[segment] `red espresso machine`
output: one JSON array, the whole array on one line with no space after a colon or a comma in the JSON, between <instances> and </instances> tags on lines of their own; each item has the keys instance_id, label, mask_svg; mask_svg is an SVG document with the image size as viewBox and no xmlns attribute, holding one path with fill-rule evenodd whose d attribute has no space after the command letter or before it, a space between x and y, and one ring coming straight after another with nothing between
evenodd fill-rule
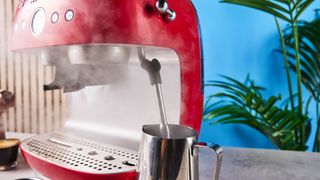
<instances>
[{"instance_id":1,"label":"red espresso machine","mask_svg":"<svg viewBox=\"0 0 320 180\"><path fill-rule=\"evenodd\" d=\"M139 146L142 124L159 124L160 118L153 88L150 84L148 75L140 66L137 49L143 49L144 55L147 59L157 58L161 65L162 87L169 124L180 124L194 128L199 132L202 118L203 102L203 91L201 42L196 11L191 0L74 0L21 0L14 18L13 37L13 51L17 53L35 53L40 57L44 65L55 66L55 76L52 82L44 86L44 90L62 89L67 93L68 101L68 118L63 128L57 132L38 135L22 142L20 146L21 151L30 166L41 175L53 180L68 179L120 179L127 180L136 178L137 151Z\"/></svg>"}]
</instances>

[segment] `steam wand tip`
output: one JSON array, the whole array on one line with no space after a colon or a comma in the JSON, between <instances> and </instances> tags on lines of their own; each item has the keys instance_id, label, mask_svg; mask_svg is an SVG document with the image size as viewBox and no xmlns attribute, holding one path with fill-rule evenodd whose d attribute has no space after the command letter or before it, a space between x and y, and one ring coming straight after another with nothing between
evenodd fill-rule
<instances>
[{"instance_id":1,"label":"steam wand tip","mask_svg":"<svg viewBox=\"0 0 320 180\"><path fill-rule=\"evenodd\" d=\"M138 54L141 65L141 66L144 70L148 72L150 80L151 85L160 84L162 83L160 72L161 68L161 66L160 62L156 59L155 58L151 60L151 61L146 58L145 57L144 52L142 48L139 48L138 50Z\"/></svg>"}]
</instances>

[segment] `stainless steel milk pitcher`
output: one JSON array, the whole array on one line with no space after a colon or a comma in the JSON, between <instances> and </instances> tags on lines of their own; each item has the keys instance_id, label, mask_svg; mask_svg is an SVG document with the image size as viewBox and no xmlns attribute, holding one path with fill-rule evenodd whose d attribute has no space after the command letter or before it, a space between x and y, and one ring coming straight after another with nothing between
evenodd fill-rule
<instances>
[{"instance_id":1,"label":"stainless steel milk pitcher","mask_svg":"<svg viewBox=\"0 0 320 180\"><path fill-rule=\"evenodd\" d=\"M217 157L217 160L213 179L218 180L223 156L223 152L221 147L217 145L209 146L205 144L199 144L197 141L197 132L191 128L178 125L169 125L170 138L164 138L161 133L160 125L145 125L143 128L143 133L140 146L139 155L139 163L137 171L139 175L139 180L199 180L199 148L208 148L212 149Z\"/></svg>"}]
</instances>

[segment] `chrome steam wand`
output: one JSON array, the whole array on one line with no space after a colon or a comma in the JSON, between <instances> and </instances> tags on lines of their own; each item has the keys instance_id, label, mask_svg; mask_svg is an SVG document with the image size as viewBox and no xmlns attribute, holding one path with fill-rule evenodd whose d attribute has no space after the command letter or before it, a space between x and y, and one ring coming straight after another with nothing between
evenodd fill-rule
<instances>
[{"instance_id":1,"label":"chrome steam wand","mask_svg":"<svg viewBox=\"0 0 320 180\"><path fill-rule=\"evenodd\" d=\"M160 126L162 135L167 138L169 138L170 134L168 124L165 107L164 103L162 90L161 85L162 82L160 73L161 67L161 66L160 62L156 59L151 60L151 61L146 58L145 55L143 48L138 48L138 55L141 65L142 68L148 72L150 80L151 85L153 85L155 90L156 95L159 109L160 112L161 122Z\"/></svg>"}]
</instances>

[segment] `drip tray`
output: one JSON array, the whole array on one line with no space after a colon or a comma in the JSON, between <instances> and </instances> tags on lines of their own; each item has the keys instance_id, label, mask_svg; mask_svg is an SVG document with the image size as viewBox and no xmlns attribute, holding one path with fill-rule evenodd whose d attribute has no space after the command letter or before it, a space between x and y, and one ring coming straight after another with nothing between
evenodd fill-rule
<instances>
[{"instance_id":1,"label":"drip tray","mask_svg":"<svg viewBox=\"0 0 320 180\"><path fill-rule=\"evenodd\" d=\"M26 140L21 143L21 149L27 153L46 162L54 164L64 168L75 170L87 173L102 174L108 174L125 172L130 171L135 171L138 160L138 156L136 152L129 150L88 140L73 137L63 133L54 133L50 134L46 134L33 137Z\"/></svg>"}]
</instances>

